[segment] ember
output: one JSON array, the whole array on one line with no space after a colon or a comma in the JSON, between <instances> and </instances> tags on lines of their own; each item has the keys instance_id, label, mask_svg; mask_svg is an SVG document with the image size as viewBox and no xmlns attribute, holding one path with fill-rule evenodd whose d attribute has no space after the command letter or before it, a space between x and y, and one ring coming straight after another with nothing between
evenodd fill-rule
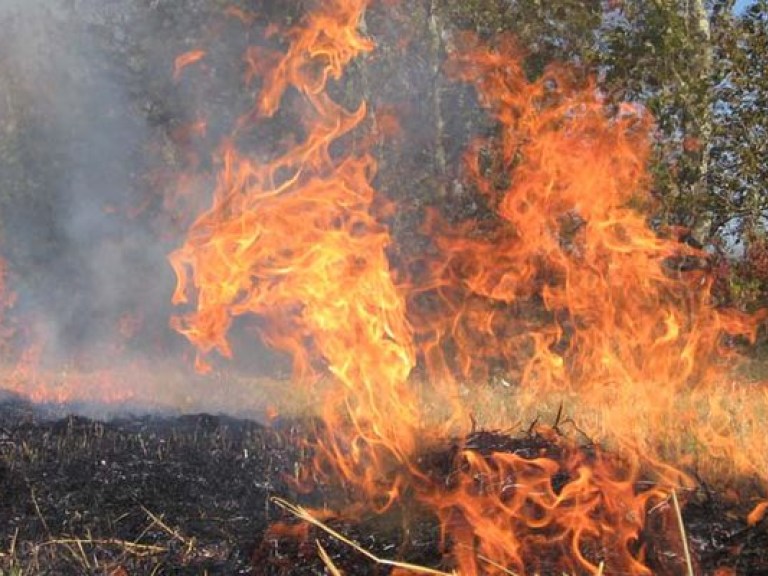
<instances>
[{"instance_id":1,"label":"ember","mask_svg":"<svg viewBox=\"0 0 768 576\"><path fill-rule=\"evenodd\" d=\"M178 81L181 77L183 70L187 67L202 60L205 56L205 51L201 50L192 50L177 57L174 66L174 74L173 72L174 79Z\"/></svg>"}]
</instances>

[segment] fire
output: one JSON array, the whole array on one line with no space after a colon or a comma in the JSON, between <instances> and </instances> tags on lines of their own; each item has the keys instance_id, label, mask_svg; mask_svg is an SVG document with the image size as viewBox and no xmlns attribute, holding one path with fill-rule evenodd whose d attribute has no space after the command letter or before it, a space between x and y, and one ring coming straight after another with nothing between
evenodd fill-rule
<instances>
[{"instance_id":1,"label":"fire","mask_svg":"<svg viewBox=\"0 0 768 576\"><path fill-rule=\"evenodd\" d=\"M766 512L768 512L768 501L762 501L755 506L748 516L747 521L749 526L753 526L760 522L765 516Z\"/></svg>"},{"instance_id":2,"label":"fire","mask_svg":"<svg viewBox=\"0 0 768 576\"><path fill-rule=\"evenodd\" d=\"M521 409L539 402L542 395L573 400L601 413L602 424L585 430L590 437L603 440L607 431L643 454L654 454L660 434L650 428L663 423L671 434L692 433L698 442L715 451L722 437L713 431L716 410L739 393L723 387L735 357L724 344L724 335L754 338L763 313L751 317L732 310L718 310L711 305L711 280L701 268L707 255L654 232L643 214L632 206L649 202L647 165L650 143L651 118L640 107L624 105L611 112L593 84L582 85L565 69L553 67L537 82L526 81L519 51L510 40L495 51L468 42L454 57L451 63L455 76L478 87L481 102L493 112L502 128L496 140L476 143L466 159L468 178L499 216L490 232L479 238L471 234L474 223L452 228L435 217L426 224L439 250L437 257L421 263L431 271L412 292L412 319L428 345L423 354L436 373L448 374L445 343L455 346L456 365L466 378L481 374L492 360L519 377ZM706 404L706 421L698 421L700 415L679 410L683 400ZM425 292L443 303L438 312L418 308ZM491 171L479 163L482 151L493 153ZM681 428L667 420L674 415ZM500 184L499 173L509 176Z\"/></svg>"},{"instance_id":3,"label":"fire","mask_svg":"<svg viewBox=\"0 0 768 576\"><path fill-rule=\"evenodd\" d=\"M25 348L10 373L2 376L3 388L20 395L36 403L47 404L67 404L92 403L96 400L105 404L118 404L128 402L134 398L135 394L127 380L127 375L121 375L109 369L83 370L75 366L63 366L56 370L52 370L44 365L45 340L39 337Z\"/></svg>"},{"instance_id":4,"label":"fire","mask_svg":"<svg viewBox=\"0 0 768 576\"><path fill-rule=\"evenodd\" d=\"M372 49L372 44L356 30L365 2L334 2L308 16L304 26L290 31L291 47L284 56L267 52L262 48L252 48L247 55L247 82L263 74L264 87L253 111L239 122L238 131L246 131L246 121L261 122L275 113L288 87L298 91L305 102L306 139L265 163L239 152L231 141L221 151L221 167L212 207L193 224L185 244L170 257L179 282L173 302L185 303L192 285L196 293L196 310L175 319L173 325L204 353L216 351L228 358L232 352L226 336L235 317L254 313L265 320L261 332L265 342L292 355L296 380L307 382L317 378L319 364L325 364L338 384L323 401L325 422L331 431L319 447L339 475L362 486L376 493L378 476L388 459L405 463L414 449L419 420L415 396L406 381L416 361L402 296L392 280L385 251L391 238L371 212L375 194L370 182L376 170L375 160L365 152L336 156L329 146L356 128L366 117L365 103L352 112L336 104L326 92L327 81L340 78L345 66L355 57ZM209 369L201 354L196 365L202 370Z\"/></svg>"},{"instance_id":5,"label":"fire","mask_svg":"<svg viewBox=\"0 0 768 576\"><path fill-rule=\"evenodd\" d=\"M182 74L185 68L200 61L205 57L206 53L204 50L196 49L187 52L177 57L174 63L174 71L173 76L176 81L180 80Z\"/></svg>"},{"instance_id":6,"label":"fire","mask_svg":"<svg viewBox=\"0 0 768 576\"><path fill-rule=\"evenodd\" d=\"M601 560L610 567L610 573L651 574L636 555L640 537L649 509L667 500L668 490L659 486L639 494L636 489L637 471L632 469L623 477L619 465L598 452L591 463L581 450L557 455L562 464L550 457L523 457L513 453L499 453L486 458L471 449L462 453L462 473L452 481L454 485L436 492L430 501L441 519L447 538L451 539L461 574L538 573L598 573ZM568 479L558 483L557 477Z\"/></svg>"},{"instance_id":7,"label":"fire","mask_svg":"<svg viewBox=\"0 0 768 576\"><path fill-rule=\"evenodd\" d=\"M192 224L184 244L169 257L178 280L173 303L189 307L171 323L198 348L197 369L210 370L210 354L232 357L229 334L237 318L255 315L264 342L291 355L297 383L323 382L314 476L343 482L369 509L384 510L408 493L441 519L445 542L458 572L469 575L552 570L585 573L651 574L640 539L656 511L667 508L672 491L694 486L676 467L702 454L703 470L768 477L767 443L758 423L768 397L729 383L736 356L727 339L754 338L762 317L713 308L705 254L651 229L642 208L650 203L648 165L653 121L641 106L607 103L594 84L561 67L551 67L540 80L528 81L522 67L524 53L507 38L492 50L466 37L448 63L453 78L476 86L480 100L500 124L497 137L475 143L465 156L466 182L480 193L494 217L485 222L450 223L433 211L422 227L435 249L418 257L395 275L385 252L392 241L371 183L377 164L362 142L350 147L351 136L366 126L366 102L349 110L332 99L330 86L353 60L374 50L373 42L359 32L365 0L323 2L283 36L291 42L285 53L258 45L245 54L245 83L261 87L253 109L241 117L219 151L219 172L211 206ZM460 384L487 379L490 365L515 381L506 400L523 417L559 403L578 415L577 429L597 445L591 455L543 426L538 428L559 451L524 456L502 451L483 454L468 445L458 451L449 483L435 482L419 456L449 434L467 435L471 407L460 392ZM241 142L260 133L292 93L299 94L302 134L255 153ZM427 368L427 382L442 403L438 424L411 379L418 361ZM639 479L653 478L653 487L640 489ZM752 519L766 511L758 505Z\"/></svg>"}]
</instances>

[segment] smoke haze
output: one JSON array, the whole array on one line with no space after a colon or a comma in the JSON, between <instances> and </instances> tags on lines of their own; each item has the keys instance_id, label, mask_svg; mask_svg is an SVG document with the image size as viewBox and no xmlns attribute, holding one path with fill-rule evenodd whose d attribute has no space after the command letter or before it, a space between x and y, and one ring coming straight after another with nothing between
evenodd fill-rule
<instances>
[{"instance_id":1,"label":"smoke haze","mask_svg":"<svg viewBox=\"0 0 768 576\"><path fill-rule=\"evenodd\" d=\"M0 253L8 262L11 287L16 294L14 347L5 364L13 365L19 352L32 343L40 345L38 364L58 374L61 369L86 372L106 368L137 375L113 385L142 397L158 398L175 407L238 411L252 400L258 409L281 392L257 392L249 379L231 374L259 374L277 382L291 370L288 358L268 352L259 342L252 319L238 323L233 339L236 360L220 362L224 375L205 380L191 373L191 345L167 325L177 311L170 305L175 279L166 257L179 246L193 217L210 205L216 148L232 131L238 117L251 107L260 85L243 86L243 55L250 44L263 41L265 27L275 22L288 28L302 6L267 2L253 7L261 19L247 24L223 15L222 5L210 0L175 2L112 0L0 0L0 75L6 79L0 89ZM347 108L356 108L364 98L383 127L390 116L401 118L400 136L374 150L380 166L375 188L398 204L398 214L390 224L398 245L393 251L419 250L412 233L421 221L427 198L437 197L454 213L476 208L455 183L453 170L466 143L467 118L452 112L470 100L471 90L441 82L441 102L424 96L436 90L441 54L426 34L405 38L387 10L368 13L366 27L383 46L402 46L368 59L331 88ZM272 121L264 123L242 148L269 155L301 135L290 100ZM174 82L173 66L176 56L194 49L206 50L205 58L183 70ZM402 173L435 173L415 186L403 186ZM414 29L430 24L420 4L413 15ZM278 37L269 49L284 49ZM443 105L443 117L434 118L438 105Z\"/></svg>"}]
</instances>

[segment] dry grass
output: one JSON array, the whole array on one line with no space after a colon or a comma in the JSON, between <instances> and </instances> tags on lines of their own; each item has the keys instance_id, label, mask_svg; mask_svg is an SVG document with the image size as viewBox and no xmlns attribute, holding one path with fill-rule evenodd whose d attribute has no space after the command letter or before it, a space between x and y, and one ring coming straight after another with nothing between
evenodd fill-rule
<instances>
[{"instance_id":1,"label":"dry grass","mask_svg":"<svg viewBox=\"0 0 768 576\"><path fill-rule=\"evenodd\" d=\"M376 564L411 571L418 574L425 574L435 576L458 576L455 572L444 572L410 563L402 562L381 558L370 552L313 516L308 510L300 506L295 505L285 500L276 497L271 499L276 505L292 514L301 520L310 524L320 529L329 535L343 543L372 561ZM321 557L326 563L330 560L326 553L324 557L321 551ZM329 567L333 570L339 571L331 562Z\"/></svg>"},{"instance_id":2,"label":"dry grass","mask_svg":"<svg viewBox=\"0 0 768 576\"><path fill-rule=\"evenodd\" d=\"M435 576L460 576L457 572L445 572L414 564L383 559L375 555L313 516L307 509L289 502L280 498L272 498L273 502L299 519L316 527L379 565L403 569L418 574L425 574ZM343 574L330 557L320 542L316 541L319 556L332 576L343 576ZM521 576L517 573L512 571L490 559L480 555L479 559L510 576ZM603 576L604 568L604 563L600 562L596 576ZM689 566L690 568L690 558L688 557ZM693 576L692 571L688 576Z\"/></svg>"},{"instance_id":3,"label":"dry grass","mask_svg":"<svg viewBox=\"0 0 768 576\"><path fill-rule=\"evenodd\" d=\"M688 540L680 506L676 491L672 490L671 496L675 511L681 538L687 570L687 576L694 576L693 567L689 549Z\"/></svg>"}]
</instances>

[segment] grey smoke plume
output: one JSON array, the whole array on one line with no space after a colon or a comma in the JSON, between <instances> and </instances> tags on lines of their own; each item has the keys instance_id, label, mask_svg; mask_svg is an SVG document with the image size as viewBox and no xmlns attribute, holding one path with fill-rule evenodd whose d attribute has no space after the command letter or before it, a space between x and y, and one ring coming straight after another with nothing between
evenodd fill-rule
<instances>
[{"instance_id":1,"label":"grey smoke plume","mask_svg":"<svg viewBox=\"0 0 768 576\"><path fill-rule=\"evenodd\" d=\"M180 245L186 226L164 212L162 187L174 185L151 178L158 169L185 169L182 146L172 134L196 117L204 100L209 118L206 140L198 143L199 172L210 171L210 153L244 107L232 103L238 98L248 102L253 96L242 89L241 58L248 41L247 33L219 45L219 60L227 65L198 69L199 83L189 71L179 83L173 81L173 60L178 54L211 40L210 23L221 26L221 5L208 0L177 2L136 2L132 0L0 0L0 194L0 254L8 261L17 298L13 313L17 326L16 347L4 362L11 365L31 339L43 340L43 365L54 373L112 368L124 376L139 360L144 367L131 378L120 377L120 386L137 390L139 396L186 410L249 412L267 404L264 395L232 376L197 379L191 374L190 345L168 327L175 279L166 256ZM248 372L264 373L271 361L257 347L245 355ZM211 187L198 188L198 208L208 204Z\"/></svg>"},{"instance_id":2,"label":"grey smoke plume","mask_svg":"<svg viewBox=\"0 0 768 576\"><path fill-rule=\"evenodd\" d=\"M173 240L152 229L148 211L156 208L150 201L143 215L130 216L151 195L146 178L148 163L147 144L166 128L154 117L150 81L170 75L165 55L152 52L161 44L152 42L153 30L145 28L142 36L130 34L142 26L142 12L127 2L48 0L2 2L0 14L4 36L1 47L3 75L11 79L3 91L4 144L8 154L0 161L9 177L0 182L3 228L3 249L19 282L19 312L34 319L38 329L44 331L47 351L69 354L83 347L103 346L118 335L116 325L123 315L139 316L151 325L149 348L157 348L158 340L173 341L166 329L173 278L165 260Z\"/></svg>"}]
</instances>

